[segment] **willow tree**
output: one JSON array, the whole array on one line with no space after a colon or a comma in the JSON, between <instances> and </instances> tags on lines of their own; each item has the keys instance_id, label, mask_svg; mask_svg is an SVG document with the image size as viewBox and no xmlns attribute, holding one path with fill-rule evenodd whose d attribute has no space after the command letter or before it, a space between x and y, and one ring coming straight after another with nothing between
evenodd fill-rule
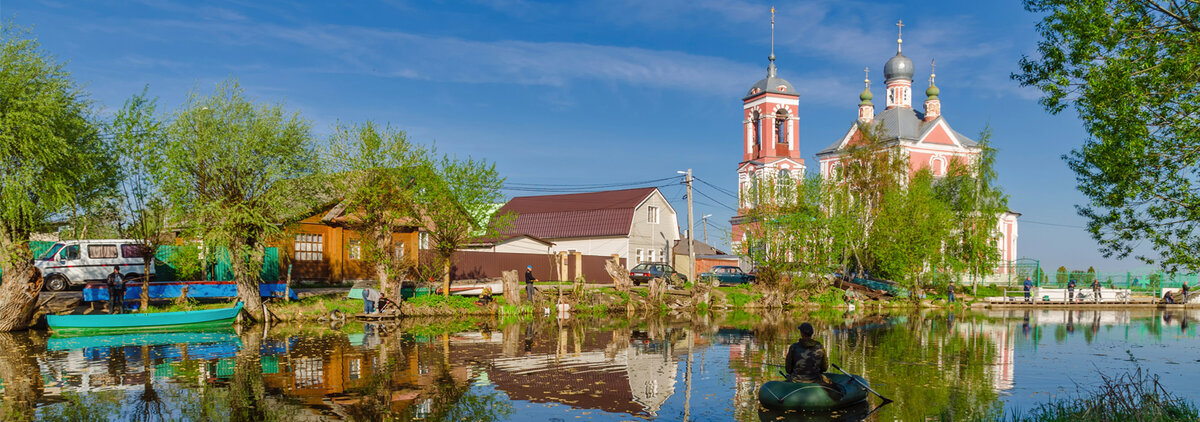
<instances>
[{"instance_id":1,"label":"willow tree","mask_svg":"<svg viewBox=\"0 0 1200 422\"><path fill-rule=\"evenodd\" d=\"M1022 58L1015 80L1043 91L1042 105L1054 114L1073 106L1090 137L1064 158L1076 175L1077 187L1088 201L1076 207L1079 214L1088 220L1087 228L1106 256L1133 257L1168 270L1200 271L1200 153L1200 24L1200 1L1123 0L1025 0L1026 10L1044 15L1037 28L1043 39L1038 42L1038 56ZM1140 246L1152 248L1155 255L1134 251Z\"/></svg>"},{"instance_id":2,"label":"willow tree","mask_svg":"<svg viewBox=\"0 0 1200 422\"><path fill-rule=\"evenodd\" d=\"M41 284L41 277L31 264L34 257L28 245L31 233L49 229L49 223L79 203L75 199L101 197L100 192L113 192L117 178L114 166L108 160L109 143L100 135L92 113L92 105L60 63L41 50L35 40L26 37L26 32L5 23L0 29L0 168L0 270L4 274L0 286L0 332L25 329L31 322Z\"/></svg>"},{"instance_id":3,"label":"willow tree","mask_svg":"<svg viewBox=\"0 0 1200 422\"><path fill-rule=\"evenodd\" d=\"M157 101L147 97L144 89L141 94L131 97L118 112L110 129L114 137L118 164L123 177L120 186L120 230L123 237L133 239L139 246L144 266L144 273L141 278L141 310L148 311L150 272L159 246L170 241L167 231L168 209L161 195L161 184L162 152L166 145L164 126L157 113Z\"/></svg>"},{"instance_id":4,"label":"willow tree","mask_svg":"<svg viewBox=\"0 0 1200 422\"><path fill-rule=\"evenodd\" d=\"M392 284L417 264L404 258L405 253L394 242L394 233L399 229L416 225L419 208L412 206L416 200L418 172L422 171L428 158L428 151L410 141L404 131L368 122L357 125L339 125L335 127L325 161L330 165L329 172L337 177L337 191L341 193L347 227L363 234L362 260L373 267L381 289L386 296L399 292L399 285ZM409 249L419 245L403 245Z\"/></svg>"},{"instance_id":5,"label":"willow tree","mask_svg":"<svg viewBox=\"0 0 1200 422\"><path fill-rule=\"evenodd\" d=\"M428 159L414 179L417 189L416 201L409 205L409 215L419 215L419 225L428 238L429 247L434 253L433 265L441 268L440 272L444 295L449 296L450 280L450 263L454 253L474 239L497 237L511 221L511 215L492 216L495 207L503 198L501 192L503 179L496 170L494 164L470 158L460 159L449 156L443 156L439 159Z\"/></svg>"},{"instance_id":6,"label":"willow tree","mask_svg":"<svg viewBox=\"0 0 1200 422\"><path fill-rule=\"evenodd\" d=\"M282 235L284 225L312 208L307 201L320 186L298 181L317 172L317 160L310 124L295 113L286 113L281 104L260 104L249 98L235 81L226 81L217 85L214 92L206 96L193 91L181 108L172 114L166 130L170 140L164 149L162 189L181 223L187 228L203 235L204 241L214 246L227 248L239 296L251 318L261 318L262 306L259 288L265 243Z\"/></svg>"},{"instance_id":7,"label":"willow tree","mask_svg":"<svg viewBox=\"0 0 1200 422\"><path fill-rule=\"evenodd\" d=\"M965 274L971 277L972 286L976 287L982 278L993 273L1002 260L995 240L999 217L1008 210L1007 196L998 185L995 167L996 150L990 144L991 134L990 129L984 129L979 137L980 153L970 163L952 159L946 176L936 183L937 196L951 208L952 217L949 222L954 229L945 246L945 269L954 274Z\"/></svg>"}]
</instances>

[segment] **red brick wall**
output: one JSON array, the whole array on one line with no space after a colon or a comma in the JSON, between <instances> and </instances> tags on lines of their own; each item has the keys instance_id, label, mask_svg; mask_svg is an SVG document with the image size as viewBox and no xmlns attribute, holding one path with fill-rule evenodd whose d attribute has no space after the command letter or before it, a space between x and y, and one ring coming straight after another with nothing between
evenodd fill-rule
<instances>
[{"instance_id":1,"label":"red brick wall","mask_svg":"<svg viewBox=\"0 0 1200 422\"><path fill-rule=\"evenodd\" d=\"M569 273L560 275L551 257L545 254L500 253L477 251L460 251L455 253L452 259L451 280L499 278L504 270L518 270L523 280L523 273L527 265L532 265L534 276L543 281L552 280L566 280L575 273L575 261L573 256L567 254ZM609 283L613 281L604 268L604 262L611 258L602 256L586 256L582 257L583 275L587 282ZM625 259L621 259L621 264L625 265Z\"/></svg>"}]
</instances>

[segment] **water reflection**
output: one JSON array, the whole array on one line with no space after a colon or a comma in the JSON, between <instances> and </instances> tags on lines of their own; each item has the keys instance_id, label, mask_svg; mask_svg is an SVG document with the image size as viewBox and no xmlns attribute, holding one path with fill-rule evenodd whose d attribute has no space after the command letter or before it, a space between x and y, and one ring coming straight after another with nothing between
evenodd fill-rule
<instances>
[{"instance_id":1,"label":"water reflection","mask_svg":"<svg viewBox=\"0 0 1200 422\"><path fill-rule=\"evenodd\" d=\"M1194 363L1200 344L1196 339L1195 312L1034 310L981 313L848 314L730 313L696 317L663 315L556 319L408 320L389 325L349 323L336 329L326 326L284 326L234 331L56 338L38 332L0 333L0 379L3 383L2 419L85 420L569 420L577 417L604 420L652 419L681 420L904 420L989 418L1009 406L1027 409L1095 376L1095 368L1121 370L1140 366L1165 375L1162 382L1187 396L1200 392L1189 380L1200 374ZM876 389L897 402L879 409L869 405L833 414L765 413L757 403L757 387L779 377L777 366L802 321L812 321L833 362L870 380Z\"/></svg>"}]
</instances>

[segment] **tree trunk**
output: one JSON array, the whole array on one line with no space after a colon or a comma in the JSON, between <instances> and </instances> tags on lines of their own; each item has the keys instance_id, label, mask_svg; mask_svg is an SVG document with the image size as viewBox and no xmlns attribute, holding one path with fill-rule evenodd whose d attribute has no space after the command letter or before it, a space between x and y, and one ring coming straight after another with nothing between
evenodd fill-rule
<instances>
[{"instance_id":1,"label":"tree trunk","mask_svg":"<svg viewBox=\"0 0 1200 422\"><path fill-rule=\"evenodd\" d=\"M42 286L41 272L31 265L32 254L28 248L28 244L15 242L11 237L5 234L0 234L0 267L4 273L0 281L0 332L6 332L26 329L32 324L38 296Z\"/></svg>"},{"instance_id":2,"label":"tree trunk","mask_svg":"<svg viewBox=\"0 0 1200 422\"><path fill-rule=\"evenodd\" d=\"M628 293L632 285L632 281L629 277L628 271L624 266L620 265L618 260L614 259L610 259L605 262L605 269L606 271L614 281L614 286L617 291Z\"/></svg>"},{"instance_id":3,"label":"tree trunk","mask_svg":"<svg viewBox=\"0 0 1200 422\"><path fill-rule=\"evenodd\" d=\"M236 245L230 248L230 261L233 269L237 287L239 300L244 304L245 315L255 322L260 320L262 313L262 302L259 287L259 273L251 270L250 265L256 261L247 256L247 245Z\"/></svg>"},{"instance_id":4,"label":"tree trunk","mask_svg":"<svg viewBox=\"0 0 1200 422\"><path fill-rule=\"evenodd\" d=\"M397 258L390 254L391 238L390 228L386 228L374 230L373 239L378 256L375 257L377 261L374 266L379 285L379 290L384 297L394 296L395 299L399 299L400 295L397 290L394 295L389 280L388 261Z\"/></svg>"},{"instance_id":5,"label":"tree trunk","mask_svg":"<svg viewBox=\"0 0 1200 422\"><path fill-rule=\"evenodd\" d=\"M443 263L443 290L445 298L450 296L450 262L448 256Z\"/></svg>"},{"instance_id":6,"label":"tree trunk","mask_svg":"<svg viewBox=\"0 0 1200 422\"><path fill-rule=\"evenodd\" d=\"M502 271L502 290L503 296L508 304L516 305L520 303L520 290L518 274L517 270Z\"/></svg>"},{"instance_id":7,"label":"tree trunk","mask_svg":"<svg viewBox=\"0 0 1200 422\"><path fill-rule=\"evenodd\" d=\"M143 258L144 263L141 290L141 296L140 311L144 313L148 311L149 294L148 293L148 285L150 277L150 270L153 264L153 256L150 251L150 246L146 246L145 255Z\"/></svg>"}]
</instances>

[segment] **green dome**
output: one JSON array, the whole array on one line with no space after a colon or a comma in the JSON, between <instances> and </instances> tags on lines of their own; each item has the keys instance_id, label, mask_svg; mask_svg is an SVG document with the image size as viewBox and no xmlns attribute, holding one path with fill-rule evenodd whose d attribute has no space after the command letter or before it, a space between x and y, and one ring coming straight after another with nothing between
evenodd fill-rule
<instances>
[{"instance_id":1,"label":"green dome","mask_svg":"<svg viewBox=\"0 0 1200 422\"><path fill-rule=\"evenodd\" d=\"M930 98L937 98L940 92L940 90L934 85L930 85L928 89L926 91L926 95Z\"/></svg>"},{"instance_id":2,"label":"green dome","mask_svg":"<svg viewBox=\"0 0 1200 422\"><path fill-rule=\"evenodd\" d=\"M859 105L871 105L871 100L873 99L873 95L867 87L860 95L860 100L862 101Z\"/></svg>"}]
</instances>

